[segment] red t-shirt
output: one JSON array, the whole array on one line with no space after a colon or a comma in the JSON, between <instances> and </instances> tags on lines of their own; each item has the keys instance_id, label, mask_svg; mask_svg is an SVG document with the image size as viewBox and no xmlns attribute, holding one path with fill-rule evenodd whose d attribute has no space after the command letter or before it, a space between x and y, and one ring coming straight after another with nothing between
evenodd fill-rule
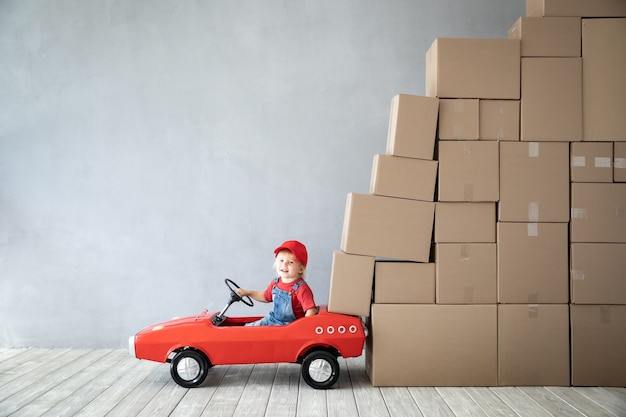
<instances>
[{"instance_id":1,"label":"red t-shirt","mask_svg":"<svg viewBox=\"0 0 626 417\"><path fill-rule=\"evenodd\" d=\"M304 281L292 295L292 306L294 314L297 319L303 317L306 311L311 308L315 308L316 306L311 288ZM265 299L269 302L273 301L272 290L275 284L281 291L292 292L293 286L297 283L305 280L301 278L291 283L287 284L283 283L280 277L276 285L273 279L264 292Z\"/></svg>"}]
</instances>

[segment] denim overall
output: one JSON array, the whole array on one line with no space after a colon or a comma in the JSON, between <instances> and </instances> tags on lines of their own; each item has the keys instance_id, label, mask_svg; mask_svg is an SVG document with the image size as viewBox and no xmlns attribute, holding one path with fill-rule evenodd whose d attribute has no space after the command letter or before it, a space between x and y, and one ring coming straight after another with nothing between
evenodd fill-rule
<instances>
[{"instance_id":1,"label":"denim overall","mask_svg":"<svg viewBox=\"0 0 626 417\"><path fill-rule=\"evenodd\" d=\"M274 306L272 311L265 317L258 321L246 324L249 326L276 326L288 324L296 320L293 310L292 299L292 295L304 281L297 282L293 287L291 293L280 289L276 285L279 279L277 276L274 281L274 285L272 289L272 294Z\"/></svg>"}]
</instances>

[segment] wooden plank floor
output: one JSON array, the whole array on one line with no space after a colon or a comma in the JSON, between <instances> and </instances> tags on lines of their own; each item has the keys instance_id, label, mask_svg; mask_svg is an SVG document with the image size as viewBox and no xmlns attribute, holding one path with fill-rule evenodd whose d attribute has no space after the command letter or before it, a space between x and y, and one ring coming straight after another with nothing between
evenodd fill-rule
<instances>
[{"instance_id":1,"label":"wooden plank floor","mask_svg":"<svg viewBox=\"0 0 626 417\"><path fill-rule=\"evenodd\" d=\"M209 416L269 416L274 417L313 416L438 416L515 416L532 417L553 416L626 417L626 388L532 387L457 388L411 387L372 387L365 373L363 357L340 361L342 375L336 386L327 391L313 390L301 380L299 365L291 364L213 367L203 386L193 389L183 389L170 379L169 365L137 360L129 356L127 350L35 349L0 349L0 416L52 416L169 416L186 417Z\"/></svg>"}]
</instances>

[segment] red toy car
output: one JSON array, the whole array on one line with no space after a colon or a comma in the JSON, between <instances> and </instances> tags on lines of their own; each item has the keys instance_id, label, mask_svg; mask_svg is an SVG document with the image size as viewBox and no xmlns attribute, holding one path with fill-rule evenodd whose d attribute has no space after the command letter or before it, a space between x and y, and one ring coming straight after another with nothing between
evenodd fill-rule
<instances>
[{"instance_id":1,"label":"red toy car","mask_svg":"<svg viewBox=\"0 0 626 417\"><path fill-rule=\"evenodd\" d=\"M226 283L231 293L229 302L220 313L207 314L206 310L197 316L175 319L148 327L129 339L129 351L136 358L171 364L170 373L176 383L186 388L197 387L205 380L209 368L215 365L239 364L276 363L283 362L302 364L302 375L306 383L315 389L325 389L330 387L338 380L340 371L337 357L342 356L346 358L361 356L366 336L361 317L327 312L326 306L320 306L318 315L300 319L283 326L244 327L246 323L258 320L262 317L228 317L223 314L234 302L241 301L250 306L254 304L249 297L240 297L237 292L238 285L227 279Z\"/></svg>"}]
</instances>

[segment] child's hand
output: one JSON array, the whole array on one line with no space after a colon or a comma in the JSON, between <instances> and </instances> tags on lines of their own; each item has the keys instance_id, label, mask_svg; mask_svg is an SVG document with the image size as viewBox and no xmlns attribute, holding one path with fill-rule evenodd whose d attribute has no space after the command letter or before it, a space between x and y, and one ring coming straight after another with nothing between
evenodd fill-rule
<instances>
[{"instance_id":1,"label":"child's hand","mask_svg":"<svg viewBox=\"0 0 626 417\"><path fill-rule=\"evenodd\" d=\"M264 293L261 291L250 290L241 288L238 288L237 291L240 297L245 297L247 296L257 301L266 303L269 301L265 299Z\"/></svg>"}]
</instances>

